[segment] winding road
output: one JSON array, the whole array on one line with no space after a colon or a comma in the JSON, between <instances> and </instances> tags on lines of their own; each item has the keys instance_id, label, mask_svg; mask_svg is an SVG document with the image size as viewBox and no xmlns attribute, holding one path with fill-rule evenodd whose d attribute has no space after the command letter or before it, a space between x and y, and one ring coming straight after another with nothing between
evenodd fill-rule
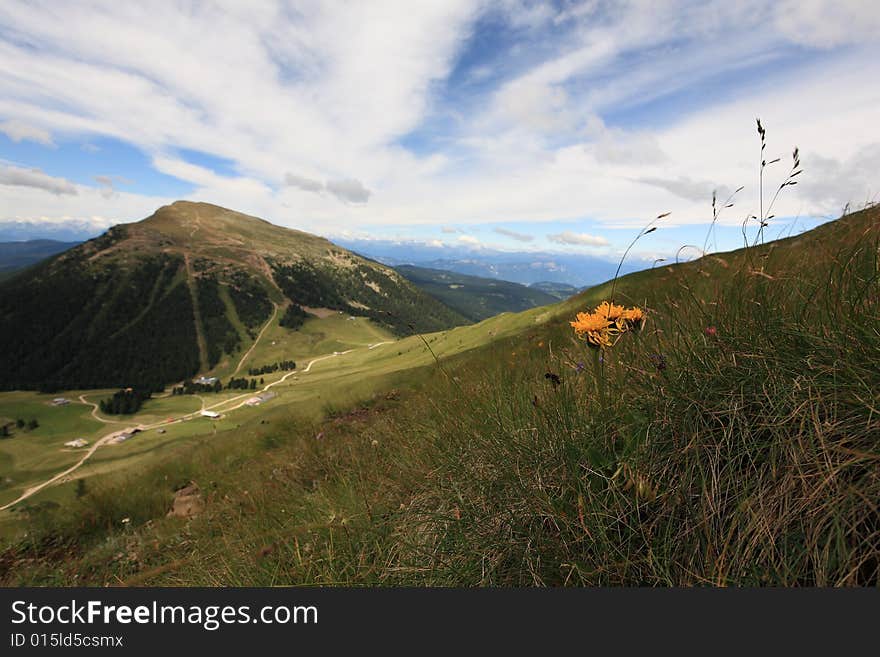
<instances>
[{"instance_id":1,"label":"winding road","mask_svg":"<svg viewBox=\"0 0 880 657\"><path fill-rule=\"evenodd\" d=\"M246 399L267 391L284 382L291 376L309 373L313 365L318 362L350 353L356 349L351 349L341 352L337 352L312 359L303 370L294 370L286 374L276 381L265 385L261 390L247 392L206 407L205 400L199 397L202 403L202 409L184 415L171 421L166 420L147 425L139 425L133 428L118 429L103 436L93 444L78 462L42 483L27 489L16 499L0 507L0 511L6 510L69 475L79 468L101 447L105 445L121 434L131 431L135 428L139 431L146 431L179 423L200 415L202 411L216 409L236 401ZM80 395L79 399L81 403L92 407L91 415L98 421L107 424L125 424L121 422L103 418L98 415L99 405L86 399L84 395ZM247 401L241 401L238 405L228 408L222 409L224 413L228 413L244 406ZM392 341L384 341L366 347L369 351Z\"/></svg>"},{"instance_id":2,"label":"winding road","mask_svg":"<svg viewBox=\"0 0 880 657\"><path fill-rule=\"evenodd\" d=\"M26 489L19 498L0 507L0 511L7 509L31 496L70 474L76 470L92 456L99 448L127 430L117 430L102 437L92 445L92 446L82 457L77 463L46 481L33 487Z\"/></svg>"},{"instance_id":3,"label":"winding road","mask_svg":"<svg viewBox=\"0 0 880 657\"><path fill-rule=\"evenodd\" d=\"M99 407L98 403L91 402L86 399L84 395L79 395L79 400L84 404L92 407L92 411L91 414L94 419L100 422L108 424L122 424L122 422L111 420L106 419L98 415Z\"/></svg>"}]
</instances>

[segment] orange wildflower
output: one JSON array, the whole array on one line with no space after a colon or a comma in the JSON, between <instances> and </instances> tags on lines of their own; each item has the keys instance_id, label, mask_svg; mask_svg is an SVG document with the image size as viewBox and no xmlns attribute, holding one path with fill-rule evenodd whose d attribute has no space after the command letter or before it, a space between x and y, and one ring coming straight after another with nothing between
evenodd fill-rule
<instances>
[{"instance_id":1,"label":"orange wildflower","mask_svg":"<svg viewBox=\"0 0 880 657\"><path fill-rule=\"evenodd\" d=\"M616 321L622 317L626 311L623 306L616 305L608 301L604 301L595 308L594 313L607 318L612 321Z\"/></svg>"},{"instance_id":2,"label":"orange wildflower","mask_svg":"<svg viewBox=\"0 0 880 657\"><path fill-rule=\"evenodd\" d=\"M607 301L603 301L596 307L592 313L577 313L575 321L570 322L577 336L587 342L591 347L602 348L611 347L619 336L628 331L640 329L644 320L644 313L639 307L625 308Z\"/></svg>"},{"instance_id":3,"label":"orange wildflower","mask_svg":"<svg viewBox=\"0 0 880 657\"><path fill-rule=\"evenodd\" d=\"M639 307L633 307L624 311L622 317L630 329L635 330L640 329L644 321L644 313Z\"/></svg>"},{"instance_id":4,"label":"orange wildflower","mask_svg":"<svg viewBox=\"0 0 880 657\"><path fill-rule=\"evenodd\" d=\"M607 317L601 315L596 313L585 313L581 312L576 314L576 320L570 323L578 337L585 340L591 347L607 347L612 345L611 338L610 323Z\"/></svg>"}]
</instances>

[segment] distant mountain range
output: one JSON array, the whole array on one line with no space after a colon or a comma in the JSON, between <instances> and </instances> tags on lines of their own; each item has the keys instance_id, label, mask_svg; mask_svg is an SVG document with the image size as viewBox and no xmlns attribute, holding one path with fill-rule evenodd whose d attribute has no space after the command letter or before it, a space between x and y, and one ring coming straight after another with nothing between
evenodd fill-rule
<instances>
[{"instance_id":1,"label":"distant mountain range","mask_svg":"<svg viewBox=\"0 0 880 657\"><path fill-rule=\"evenodd\" d=\"M14 271L29 266L56 254L67 250L77 245L80 242L64 242L46 239L5 242L0 242L0 280L8 276Z\"/></svg>"},{"instance_id":2,"label":"distant mountain range","mask_svg":"<svg viewBox=\"0 0 880 657\"><path fill-rule=\"evenodd\" d=\"M0 220L0 242L19 242L29 240L48 240L66 242L81 243L96 236L105 230L106 226L98 226L93 221L73 219L61 222L19 221Z\"/></svg>"},{"instance_id":3,"label":"distant mountain range","mask_svg":"<svg viewBox=\"0 0 880 657\"><path fill-rule=\"evenodd\" d=\"M503 280L528 285L536 283L562 283L578 288L601 283L614 277L618 262L601 257L579 254L544 252L507 252L489 249L472 250L460 247L434 247L419 243L376 240L357 240L334 238L334 242L357 253L391 266L408 265L432 269L445 270L473 276ZM620 274L632 272L644 268L636 264L625 264Z\"/></svg>"}]
</instances>

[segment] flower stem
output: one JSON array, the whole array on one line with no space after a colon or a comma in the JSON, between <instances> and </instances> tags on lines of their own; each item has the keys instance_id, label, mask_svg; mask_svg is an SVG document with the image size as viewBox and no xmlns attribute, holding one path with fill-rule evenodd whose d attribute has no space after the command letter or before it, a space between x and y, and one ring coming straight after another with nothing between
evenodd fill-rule
<instances>
[{"instance_id":1,"label":"flower stem","mask_svg":"<svg viewBox=\"0 0 880 657\"><path fill-rule=\"evenodd\" d=\"M604 415L606 408L606 399L605 388L604 369L601 354L600 355L601 349L596 348L592 350L593 354L594 378L595 378L601 411Z\"/></svg>"}]
</instances>

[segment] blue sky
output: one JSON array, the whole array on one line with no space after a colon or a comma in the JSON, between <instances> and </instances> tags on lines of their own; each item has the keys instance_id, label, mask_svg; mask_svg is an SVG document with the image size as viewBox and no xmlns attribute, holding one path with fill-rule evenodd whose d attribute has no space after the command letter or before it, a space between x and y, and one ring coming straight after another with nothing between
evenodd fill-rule
<instances>
[{"instance_id":1,"label":"blue sky","mask_svg":"<svg viewBox=\"0 0 880 657\"><path fill-rule=\"evenodd\" d=\"M743 219L758 212L756 116L768 127L768 153L783 160L767 170L767 188L774 189L789 171L791 149L800 146L804 172L775 206L771 235L800 231L877 198L880 191L879 86L880 15L868 2L782 1L547 2L459 0L355 3L285 2L207 4L88 2L11 1L0 5L0 228L15 224L38 236L70 225L87 234L150 215L157 207L180 198L213 202L313 233L362 239L396 239L476 249L564 251L616 258L642 225L661 213L671 213L633 255L638 258L672 257L682 245L704 245L713 189L721 196L744 187L721 217L710 250L738 247Z\"/></svg>"}]
</instances>

